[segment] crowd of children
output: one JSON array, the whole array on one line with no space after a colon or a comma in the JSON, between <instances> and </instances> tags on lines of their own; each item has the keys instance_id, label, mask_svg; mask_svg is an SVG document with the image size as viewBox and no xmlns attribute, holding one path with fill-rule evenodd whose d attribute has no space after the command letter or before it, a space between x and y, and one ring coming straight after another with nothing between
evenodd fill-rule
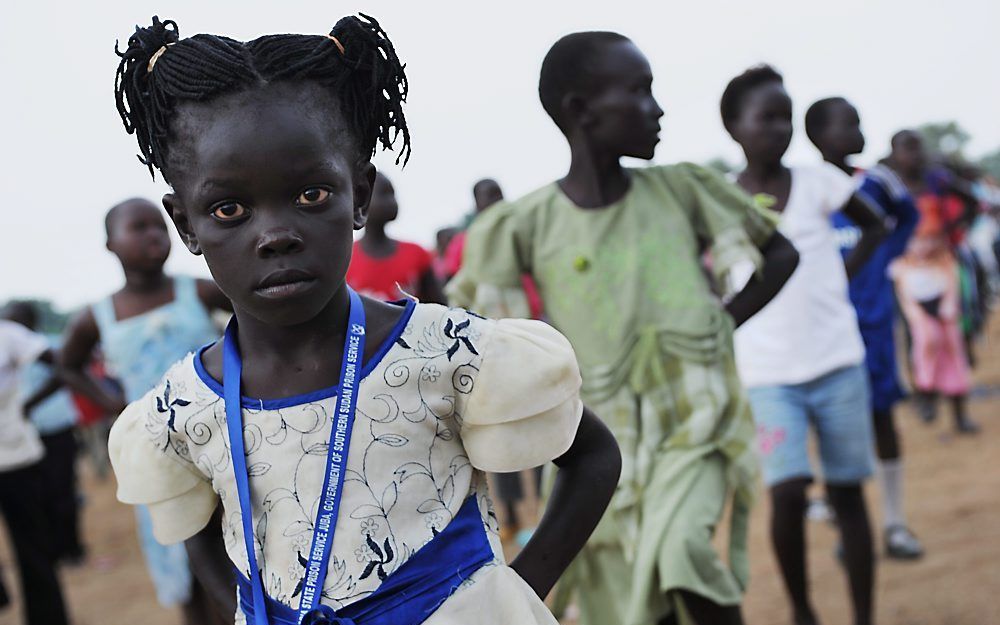
<instances>
[{"instance_id":1,"label":"crowd of children","mask_svg":"<svg viewBox=\"0 0 1000 625\"><path fill-rule=\"evenodd\" d=\"M84 560L75 469L78 443L109 450L121 501L135 506L139 539L160 604L180 607L186 623L413 625L549 624L575 603L581 625L740 625L749 572L746 532L760 474L771 498L770 536L796 625L818 624L810 598L805 535L809 485L819 476L839 530L854 624L874 621L875 542L862 486L873 473L878 477L886 555L913 560L924 552L904 512L902 451L892 407L906 395L895 357L905 347L913 392L927 421L941 395L950 400L958 433L979 431L967 412L972 350L997 272L966 236L986 202L967 172L932 164L918 132L900 131L884 161L862 170L849 161L866 147L858 110L841 96L816 101L805 113L805 131L820 153L811 165L785 165L795 114L781 73L767 65L749 68L721 91L721 123L746 156L746 167L731 178L692 163L626 168L621 159L652 160L664 112L653 95L651 65L635 43L617 32L579 32L558 39L541 62L540 104L566 139L570 156L565 176L511 202L492 178L474 184L475 211L460 227L440 230L436 255L386 232L400 211L393 184L369 162L380 147L410 158L404 63L375 18L345 17L326 35L267 35L246 43L207 33L183 39L171 20L137 28L120 54L115 96L125 129L136 137L143 162L172 186L162 203L188 251L203 256L215 281L167 275L168 220L150 201L130 198L106 215L107 247L123 267L124 286L80 312L58 342L35 333L35 311L23 302L10 305L0 326L0 509L11 533L29 625L68 624L56 566ZM546 509L508 565L502 547L514 534L524 471L534 477ZM81 437L76 413L118 415L108 439L97 426ZM486 474L491 472L503 513L495 512ZM809 437L816 438L820 472L810 458ZM114 384L94 373L99 359ZM900 317L907 345L896 345Z\"/></svg>"}]
</instances>

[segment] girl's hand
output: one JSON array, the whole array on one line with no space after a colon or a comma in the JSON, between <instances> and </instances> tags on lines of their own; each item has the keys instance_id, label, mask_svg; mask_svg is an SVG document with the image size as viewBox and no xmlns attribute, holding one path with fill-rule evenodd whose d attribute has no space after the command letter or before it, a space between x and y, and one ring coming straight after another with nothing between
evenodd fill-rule
<instances>
[{"instance_id":1,"label":"girl's hand","mask_svg":"<svg viewBox=\"0 0 1000 625\"><path fill-rule=\"evenodd\" d=\"M775 297L791 276L798 265L800 255L789 240L776 231L761 249L764 259L764 264L760 273L760 279L752 279L726 305L727 311L732 317L737 328L758 312Z\"/></svg>"},{"instance_id":2,"label":"girl's hand","mask_svg":"<svg viewBox=\"0 0 1000 625\"><path fill-rule=\"evenodd\" d=\"M561 575L584 545L604 513L616 488L621 470L621 455L613 435L589 409L585 408L573 445L564 455L553 461L559 468L553 490L547 504L546 511L532 538L510 566L544 599Z\"/></svg>"},{"instance_id":3,"label":"girl's hand","mask_svg":"<svg viewBox=\"0 0 1000 625\"><path fill-rule=\"evenodd\" d=\"M854 249L845 260L845 268L849 279L853 278L875 251L886 235L887 229L880 212L871 205L869 201L859 194L853 194L842 209L843 213L860 228L862 235Z\"/></svg>"}]
</instances>

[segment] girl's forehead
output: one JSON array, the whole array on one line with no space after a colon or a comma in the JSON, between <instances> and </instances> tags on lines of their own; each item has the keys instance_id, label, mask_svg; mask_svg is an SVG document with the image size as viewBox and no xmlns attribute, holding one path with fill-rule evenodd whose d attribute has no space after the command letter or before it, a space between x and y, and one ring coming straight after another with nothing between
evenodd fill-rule
<instances>
[{"instance_id":1,"label":"girl's forehead","mask_svg":"<svg viewBox=\"0 0 1000 625\"><path fill-rule=\"evenodd\" d=\"M165 219L159 208L150 202L143 200L123 203L115 207L109 215L109 233L116 232L121 228L152 222L166 224Z\"/></svg>"},{"instance_id":2,"label":"girl's forehead","mask_svg":"<svg viewBox=\"0 0 1000 625\"><path fill-rule=\"evenodd\" d=\"M638 47L631 41L618 41L602 45L601 52L590 61L590 80L599 85L605 85L642 79L652 79L652 71L648 60Z\"/></svg>"},{"instance_id":3,"label":"girl's forehead","mask_svg":"<svg viewBox=\"0 0 1000 625\"><path fill-rule=\"evenodd\" d=\"M182 104L178 110L178 125L193 124L203 127L221 125L230 130L234 128L258 125L257 130L262 131L272 124L303 128L312 131L320 130L316 122L323 122L324 130L347 130L339 104L334 96L311 82L296 83L281 83L261 85L235 93L223 95L205 102L190 102Z\"/></svg>"},{"instance_id":4,"label":"girl's forehead","mask_svg":"<svg viewBox=\"0 0 1000 625\"><path fill-rule=\"evenodd\" d=\"M743 107L744 111L751 109L780 106L785 107L791 107L791 99L783 84L777 81L772 81L757 86L749 90L745 95L743 99Z\"/></svg>"},{"instance_id":5,"label":"girl's forehead","mask_svg":"<svg viewBox=\"0 0 1000 625\"><path fill-rule=\"evenodd\" d=\"M302 97L311 94L287 88L280 90L254 89L204 103L195 103L182 106L175 127L173 148L181 160L192 160L200 166L247 167L260 161L309 160L354 160L356 150L354 138L339 110L328 98Z\"/></svg>"}]
</instances>

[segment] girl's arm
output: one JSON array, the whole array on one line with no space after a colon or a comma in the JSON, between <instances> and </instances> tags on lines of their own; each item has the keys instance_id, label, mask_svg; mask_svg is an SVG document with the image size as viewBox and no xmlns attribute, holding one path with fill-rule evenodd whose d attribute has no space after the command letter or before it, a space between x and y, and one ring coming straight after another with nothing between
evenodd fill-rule
<instances>
[{"instance_id":1,"label":"girl's arm","mask_svg":"<svg viewBox=\"0 0 1000 625\"><path fill-rule=\"evenodd\" d=\"M24 416L30 418L30 412L36 407L65 386L78 393L89 395L93 381L88 374L79 375L72 371L66 370L62 365L59 353L49 348L37 359L51 368L51 376L43 385L26 399L22 407Z\"/></svg>"},{"instance_id":2,"label":"girl's arm","mask_svg":"<svg viewBox=\"0 0 1000 625\"><path fill-rule=\"evenodd\" d=\"M204 306L210 310L223 310L229 312L233 312L233 307L231 302L213 280L198 279L196 283L198 297Z\"/></svg>"},{"instance_id":3,"label":"girl's arm","mask_svg":"<svg viewBox=\"0 0 1000 625\"><path fill-rule=\"evenodd\" d=\"M793 273L799 261L798 252L787 238L776 230L761 249L764 258L764 262L759 279L751 279L743 289L732 298L725 307L738 327L759 311L775 297Z\"/></svg>"},{"instance_id":4,"label":"girl's arm","mask_svg":"<svg viewBox=\"0 0 1000 625\"><path fill-rule=\"evenodd\" d=\"M589 409L584 408L583 416L573 444L565 454L553 461L559 468L553 489L544 515L532 538L513 562L511 566L543 600L564 571L587 541L606 509L616 488L621 469L621 455L613 435Z\"/></svg>"},{"instance_id":5,"label":"girl's arm","mask_svg":"<svg viewBox=\"0 0 1000 625\"><path fill-rule=\"evenodd\" d=\"M225 548L221 527L221 507L216 509L211 519L202 531L185 541L185 546L189 559L192 572L205 589L218 615L225 620L229 620L236 611L236 585L231 562Z\"/></svg>"},{"instance_id":6,"label":"girl's arm","mask_svg":"<svg viewBox=\"0 0 1000 625\"><path fill-rule=\"evenodd\" d=\"M852 278L856 274L875 251L886 234L885 225L879 213L870 206L867 201L857 194L853 194L842 210L846 216L860 228L862 234L857 244L845 261L848 278Z\"/></svg>"},{"instance_id":7,"label":"girl's arm","mask_svg":"<svg viewBox=\"0 0 1000 625\"><path fill-rule=\"evenodd\" d=\"M67 330L63 346L59 353L58 363L58 371L63 380L75 390L96 402L110 414L117 415L124 410L126 403L123 397L110 394L103 388L86 372L85 368L91 359L93 350L99 341L100 333L89 306L73 320Z\"/></svg>"}]
</instances>

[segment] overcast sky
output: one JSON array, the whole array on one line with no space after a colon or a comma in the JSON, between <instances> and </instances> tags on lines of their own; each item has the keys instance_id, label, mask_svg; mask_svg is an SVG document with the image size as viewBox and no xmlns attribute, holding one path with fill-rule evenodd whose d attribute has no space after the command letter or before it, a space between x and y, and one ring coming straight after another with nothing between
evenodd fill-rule
<instances>
[{"instance_id":1,"label":"overcast sky","mask_svg":"<svg viewBox=\"0 0 1000 625\"><path fill-rule=\"evenodd\" d=\"M509 196L519 196L564 174L569 161L566 145L537 102L536 81L543 54L560 35L577 30L610 29L629 35L649 57L655 74L654 91L666 113L656 162L705 161L717 155L738 163L742 156L721 127L716 103L727 80L750 65L766 60L782 70L796 106L796 134L787 161L791 163L818 159L801 130L802 113L811 101L828 95L845 95L858 106L869 143L862 164L882 156L892 131L924 122L957 119L973 136L969 154L976 155L1000 147L1000 87L997 76L997 43L1000 39L1000 3L995 0L880 0L626 1L389 2L286 1L282 2L100 0L96 2L19 2L8 4L0 24L0 75L3 79L0 208L0 302L10 297L45 297L66 309L103 297L123 280L116 260L105 250L101 216L111 204L135 194L157 200L167 190L137 162L135 140L124 133L113 102L114 42L127 39L135 24L148 24L153 13L178 22L182 37L206 31L244 39L275 32L326 33L340 16L360 10L379 18L406 64L412 90L407 115L414 141L413 159L402 173L386 157L376 159L395 183L402 213L390 233L429 245L436 230L459 219L471 206L471 183L483 176L497 177ZM175 243L168 270L207 276L205 264Z\"/></svg>"}]
</instances>

